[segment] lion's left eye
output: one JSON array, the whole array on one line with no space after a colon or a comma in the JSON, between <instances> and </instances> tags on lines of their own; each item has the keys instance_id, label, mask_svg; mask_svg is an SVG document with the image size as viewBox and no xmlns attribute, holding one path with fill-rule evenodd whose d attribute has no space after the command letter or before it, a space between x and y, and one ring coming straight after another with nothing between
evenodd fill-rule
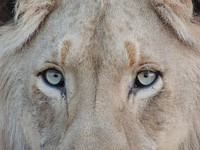
<instances>
[{"instance_id":1,"label":"lion's left eye","mask_svg":"<svg viewBox=\"0 0 200 150\"><path fill-rule=\"evenodd\" d=\"M137 88L144 88L149 86L153 84L157 79L159 75L159 72L155 72L146 70L138 73L135 81L135 85L133 85Z\"/></svg>"},{"instance_id":2,"label":"lion's left eye","mask_svg":"<svg viewBox=\"0 0 200 150\"><path fill-rule=\"evenodd\" d=\"M49 69L45 70L42 74L42 77L47 84L54 87L58 88L60 87L64 87L65 85L65 81L63 76L61 72L55 69Z\"/></svg>"}]
</instances>

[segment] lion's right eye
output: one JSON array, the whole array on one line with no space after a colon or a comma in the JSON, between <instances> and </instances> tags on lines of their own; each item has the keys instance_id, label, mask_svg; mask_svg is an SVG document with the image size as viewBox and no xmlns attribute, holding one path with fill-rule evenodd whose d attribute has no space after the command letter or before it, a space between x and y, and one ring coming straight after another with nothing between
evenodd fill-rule
<instances>
[{"instance_id":1,"label":"lion's right eye","mask_svg":"<svg viewBox=\"0 0 200 150\"><path fill-rule=\"evenodd\" d=\"M151 85L157 80L160 75L160 73L158 72L150 71L147 70L143 71L139 73L138 74L135 81L135 88L143 88L147 87Z\"/></svg>"},{"instance_id":2,"label":"lion's right eye","mask_svg":"<svg viewBox=\"0 0 200 150\"><path fill-rule=\"evenodd\" d=\"M41 75L43 79L46 83L47 84L53 87L58 88L63 88L65 85L65 81L63 76L61 72L55 69L48 69L44 71L44 73L43 71Z\"/></svg>"}]
</instances>

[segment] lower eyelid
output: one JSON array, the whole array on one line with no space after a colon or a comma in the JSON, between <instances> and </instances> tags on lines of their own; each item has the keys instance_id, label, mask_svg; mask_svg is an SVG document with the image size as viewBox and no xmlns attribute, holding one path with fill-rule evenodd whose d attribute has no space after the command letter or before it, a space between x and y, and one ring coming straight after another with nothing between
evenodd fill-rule
<instances>
[{"instance_id":1,"label":"lower eyelid","mask_svg":"<svg viewBox=\"0 0 200 150\"><path fill-rule=\"evenodd\" d=\"M163 88L164 84L162 76L159 73L156 79L153 83L153 84L150 85L146 87L141 88L137 88L133 86L132 87L129 92L128 95L128 99L132 101L133 99L134 101L137 100L135 101L139 100L139 101L143 99L149 98L156 95L157 93L158 92Z\"/></svg>"},{"instance_id":2,"label":"lower eyelid","mask_svg":"<svg viewBox=\"0 0 200 150\"><path fill-rule=\"evenodd\" d=\"M36 86L41 92L50 97L54 97L58 99L61 98L61 90L50 86L45 83L43 83L45 82L41 80L44 80L40 77L38 77L36 84Z\"/></svg>"}]
</instances>

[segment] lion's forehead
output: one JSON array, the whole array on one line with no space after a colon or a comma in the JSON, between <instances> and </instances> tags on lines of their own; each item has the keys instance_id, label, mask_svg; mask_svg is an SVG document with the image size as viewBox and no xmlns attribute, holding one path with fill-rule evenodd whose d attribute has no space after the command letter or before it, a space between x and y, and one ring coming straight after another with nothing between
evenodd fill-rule
<instances>
[{"instance_id":1,"label":"lion's forehead","mask_svg":"<svg viewBox=\"0 0 200 150\"><path fill-rule=\"evenodd\" d=\"M158 18L148 2L144 1L139 2L126 0L127 1L104 1L88 1L87 3L80 1L73 2L69 1L64 8L57 9L47 21L46 26L42 32L42 34L39 34L37 39L40 47L44 51L52 53L57 53L59 61L63 63L74 63L75 61L79 61L85 57L95 57L105 62L106 61L113 62L115 66L134 65L139 61L140 55L145 53L151 57L157 57L152 54L156 51L157 55L164 52L157 51L159 45L163 46L163 42L158 40L162 37L165 38L165 34L160 31L164 29L160 26L161 22L155 19ZM59 19L61 15L63 19ZM157 28L153 28L153 26L157 26ZM158 35L159 32L160 37L155 35ZM44 38L45 36L45 40L40 40ZM156 45L157 43L157 47L153 47Z\"/></svg>"}]
</instances>

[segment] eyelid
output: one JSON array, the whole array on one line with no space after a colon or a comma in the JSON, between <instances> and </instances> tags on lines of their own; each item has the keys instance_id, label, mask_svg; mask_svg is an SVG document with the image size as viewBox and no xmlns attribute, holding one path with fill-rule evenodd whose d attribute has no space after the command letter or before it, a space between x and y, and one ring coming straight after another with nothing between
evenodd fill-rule
<instances>
[{"instance_id":1,"label":"eyelid","mask_svg":"<svg viewBox=\"0 0 200 150\"><path fill-rule=\"evenodd\" d=\"M161 73L159 74L162 78L164 74L165 74L166 70L164 67L156 63L151 63L153 62L149 63L145 63L141 64L139 68L135 70L135 74L134 72L135 76L136 79L136 76L140 73L144 71L148 71L149 70L151 72L157 72Z\"/></svg>"},{"instance_id":2,"label":"eyelid","mask_svg":"<svg viewBox=\"0 0 200 150\"><path fill-rule=\"evenodd\" d=\"M64 75L64 71L56 64L54 63L49 62L45 63L45 65L42 65L44 66L40 68L35 70L34 73L35 76L40 76L45 70L52 69L58 70L62 75Z\"/></svg>"}]
</instances>

